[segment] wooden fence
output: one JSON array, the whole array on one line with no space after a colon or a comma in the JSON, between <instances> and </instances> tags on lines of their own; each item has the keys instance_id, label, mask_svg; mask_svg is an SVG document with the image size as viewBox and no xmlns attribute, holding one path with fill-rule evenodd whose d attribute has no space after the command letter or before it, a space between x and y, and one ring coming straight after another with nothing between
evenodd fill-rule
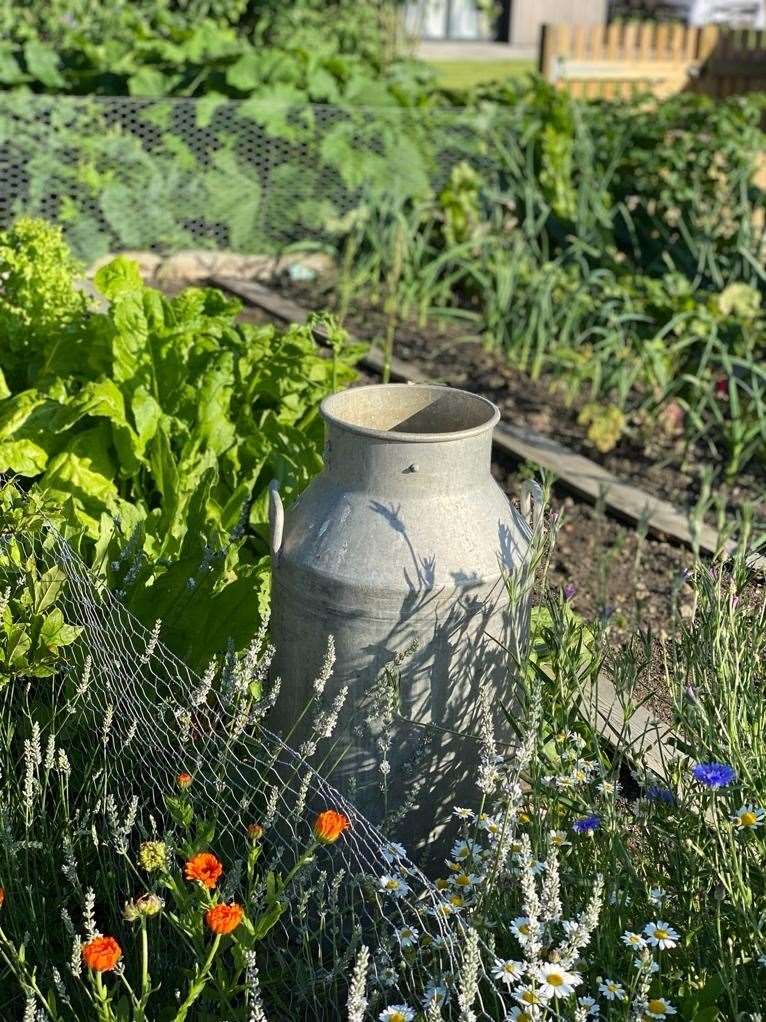
<instances>
[{"instance_id":1,"label":"wooden fence","mask_svg":"<svg viewBox=\"0 0 766 1022\"><path fill-rule=\"evenodd\" d=\"M676 23L633 23L596 26L545 25L542 30L539 57L540 71L547 80L579 97L590 98L626 98L636 92L648 92L661 97L682 91L702 92L718 98L753 91L766 91L766 31L736 30L710 25L698 28Z\"/></svg>"}]
</instances>

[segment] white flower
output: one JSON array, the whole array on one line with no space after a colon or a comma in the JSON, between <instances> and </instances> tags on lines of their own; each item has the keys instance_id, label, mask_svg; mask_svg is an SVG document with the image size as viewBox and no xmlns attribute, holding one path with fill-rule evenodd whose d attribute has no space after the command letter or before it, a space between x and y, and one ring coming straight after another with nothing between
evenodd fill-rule
<instances>
[{"instance_id":1,"label":"white flower","mask_svg":"<svg viewBox=\"0 0 766 1022\"><path fill-rule=\"evenodd\" d=\"M599 1016L600 1012L600 1006L594 998L589 996L582 996L577 999L578 1006L586 1009L588 1015L594 1017Z\"/></svg>"},{"instance_id":2,"label":"white flower","mask_svg":"<svg viewBox=\"0 0 766 1022\"><path fill-rule=\"evenodd\" d=\"M396 985L399 979L398 973L396 971L393 967L387 966L379 971L379 979L382 985L386 987L392 987Z\"/></svg>"},{"instance_id":3,"label":"white flower","mask_svg":"<svg viewBox=\"0 0 766 1022\"><path fill-rule=\"evenodd\" d=\"M515 918L511 923L511 930L514 935L522 946L527 943L532 935L532 931L528 917L524 916L520 916Z\"/></svg>"},{"instance_id":4,"label":"white flower","mask_svg":"<svg viewBox=\"0 0 766 1022\"><path fill-rule=\"evenodd\" d=\"M668 949L676 947L679 939L679 935L668 923L661 921L648 923L644 928L644 933L649 944L660 949Z\"/></svg>"},{"instance_id":5,"label":"white flower","mask_svg":"<svg viewBox=\"0 0 766 1022\"><path fill-rule=\"evenodd\" d=\"M402 878L389 875L384 875L380 877L379 885L381 890L392 895L397 898L401 897L409 893L410 889L409 885Z\"/></svg>"},{"instance_id":6,"label":"white flower","mask_svg":"<svg viewBox=\"0 0 766 1022\"><path fill-rule=\"evenodd\" d=\"M502 829L502 825L493 817L482 813L479 817L479 827L484 830L489 834L493 836L501 833Z\"/></svg>"},{"instance_id":7,"label":"white flower","mask_svg":"<svg viewBox=\"0 0 766 1022\"><path fill-rule=\"evenodd\" d=\"M537 1008L529 1006L525 1007L513 1006L506 1017L507 1022L537 1022L540 1016Z\"/></svg>"},{"instance_id":8,"label":"white flower","mask_svg":"<svg viewBox=\"0 0 766 1022\"><path fill-rule=\"evenodd\" d=\"M563 847L569 845L570 843L567 839L567 832L560 830L551 830L549 833L550 844L556 847Z\"/></svg>"},{"instance_id":9,"label":"white flower","mask_svg":"<svg viewBox=\"0 0 766 1022\"><path fill-rule=\"evenodd\" d=\"M539 991L531 985L517 987L513 994L514 998L521 1004L527 1007L533 1006L544 1005L544 1000L541 996Z\"/></svg>"},{"instance_id":10,"label":"white flower","mask_svg":"<svg viewBox=\"0 0 766 1022\"><path fill-rule=\"evenodd\" d=\"M751 805L743 805L731 818L736 828L741 830L754 829L764 824L766 820L766 810L762 808Z\"/></svg>"},{"instance_id":11,"label":"white flower","mask_svg":"<svg viewBox=\"0 0 766 1022\"><path fill-rule=\"evenodd\" d=\"M633 960L634 968L639 969L644 968L649 975L652 975L659 972L660 966L654 959L651 959L651 963L647 965L646 961L639 957L638 957Z\"/></svg>"},{"instance_id":12,"label":"white flower","mask_svg":"<svg viewBox=\"0 0 766 1022\"><path fill-rule=\"evenodd\" d=\"M453 815L458 818L464 820L472 820L475 816L474 811L469 808L454 807L453 811Z\"/></svg>"},{"instance_id":13,"label":"white flower","mask_svg":"<svg viewBox=\"0 0 766 1022\"><path fill-rule=\"evenodd\" d=\"M415 1012L411 1008L404 1004L397 1004L384 1009L378 1016L380 1022L412 1022L415 1017Z\"/></svg>"},{"instance_id":14,"label":"white flower","mask_svg":"<svg viewBox=\"0 0 766 1022\"><path fill-rule=\"evenodd\" d=\"M416 927L405 926L400 929L396 930L396 934L401 946L405 948L413 946L417 944L420 934Z\"/></svg>"},{"instance_id":15,"label":"white flower","mask_svg":"<svg viewBox=\"0 0 766 1022\"><path fill-rule=\"evenodd\" d=\"M476 842L469 840L456 841L453 846L451 854L452 859L458 862L463 862L477 855L481 851L480 847Z\"/></svg>"},{"instance_id":16,"label":"white flower","mask_svg":"<svg viewBox=\"0 0 766 1022\"><path fill-rule=\"evenodd\" d=\"M509 1022L536 1022L540 1015L536 1008L520 1008L515 1004L506 1017Z\"/></svg>"},{"instance_id":17,"label":"white flower","mask_svg":"<svg viewBox=\"0 0 766 1022\"><path fill-rule=\"evenodd\" d=\"M493 977L504 982L509 986L513 983L521 979L525 971L525 964L516 960L498 960L493 969Z\"/></svg>"},{"instance_id":18,"label":"white flower","mask_svg":"<svg viewBox=\"0 0 766 1022\"><path fill-rule=\"evenodd\" d=\"M432 916L439 918L447 918L456 914L459 912L459 908L447 901L440 903L434 907L429 908L428 911Z\"/></svg>"},{"instance_id":19,"label":"white flower","mask_svg":"<svg viewBox=\"0 0 766 1022\"><path fill-rule=\"evenodd\" d=\"M676 1008L668 1001L663 997L653 997L648 1000L645 1011L648 1018L655 1019L664 1019L671 1015L676 1014Z\"/></svg>"},{"instance_id":20,"label":"white flower","mask_svg":"<svg viewBox=\"0 0 766 1022\"><path fill-rule=\"evenodd\" d=\"M631 931L627 931L621 935L621 940L626 946L641 949L646 947L646 940L639 934Z\"/></svg>"},{"instance_id":21,"label":"white flower","mask_svg":"<svg viewBox=\"0 0 766 1022\"><path fill-rule=\"evenodd\" d=\"M538 875L544 872L546 868L546 863L542 860L538 860L530 865L530 870L533 875Z\"/></svg>"},{"instance_id":22,"label":"white flower","mask_svg":"<svg viewBox=\"0 0 766 1022\"><path fill-rule=\"evenodd\" d=\"M406 849L399 843L391 841L386 843L382 850L382 855L385 861L390 864L402 858L406 857Z\"/></svg>"},{"instance_id":23,"label":"white flower","mask_svg":"<svg viewBox=\"0 0 766 1022\"><path fill-rule=\"evenodd\" d=\"M610 979L603 979L599 978L599 991L608 1001L621 1000L626 1000L626 994L623 986L617 981Z\"/></svg>"},{"instance_id":24,"label":"white flower","mask_svg":"<svg viewBox=\"0 0 766 1022\"><path fill-rule=\"evenodd\" d=\"M465 889L469 889L481 882L481 878L475 874L471 873L460 872L455 874L449 878L451 884L456 887Z\"/></svg>"},{"instance_id":25,"label":"white flower","mask_svg":"<svg viewBox=\"0 0 766 1022\"><path fill-rule=\"evenodd\" d=\"M547 963L540 966L537 971L537 975L540 985L539 990L540 996L546 999L569 996L575 992L575 987L581 983L581 978L578 974L569 972L557 964Z\"/></svg>"},{"instance_id":26,"label":"white flower","mask_svg":"<svg viewBox=\"0 0 766 1022\"><path fill-rule=\"evenodd\" d=\"M567 937L571 937L580 930L580 922L574 918L573 920L564 920L561 924L563 930Z\"/></svg>"},{"instance_id":27,"label":"white flower","mask_svg":"<svg viewBox=\"0 0 766 1022\"><path fill-rule=\"evenodd\" d=\"M667 892L661 887L651 887L649 894L649 898L652 903L656 905L660 905L666 896Z\"/></svg>"},{"instance_id":28,"label":"white flower","mask_svg":"<svg viewBox=\"0 0 766 1022\"><path fill-rule=\"evenodd\" d=\"M425 991L421 1002L423 1007L427 1008L431 1005L436 1004L439 1008L446 1004L448 997L448 992L446 987L440 984L430 983Z\"/></svg>"}]
</instances>

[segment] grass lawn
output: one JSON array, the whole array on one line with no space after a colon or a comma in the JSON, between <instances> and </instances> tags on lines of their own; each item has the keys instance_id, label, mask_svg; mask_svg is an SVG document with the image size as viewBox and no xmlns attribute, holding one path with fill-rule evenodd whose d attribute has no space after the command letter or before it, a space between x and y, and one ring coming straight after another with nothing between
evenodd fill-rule
<instances>
[{"instance_id":1,"label":"grass lawn","mask_svg":"<svg viewBox=\"0 0 766 1022\"><path fill-rule=\"evenodd\" d=\"M510 76L514 76L535 70L535 61L515 59L513 60L435 60L428 62L438 71L441 85L448 88L467 88L484 82L501 80Z\"/></svg>"}]
</instances>

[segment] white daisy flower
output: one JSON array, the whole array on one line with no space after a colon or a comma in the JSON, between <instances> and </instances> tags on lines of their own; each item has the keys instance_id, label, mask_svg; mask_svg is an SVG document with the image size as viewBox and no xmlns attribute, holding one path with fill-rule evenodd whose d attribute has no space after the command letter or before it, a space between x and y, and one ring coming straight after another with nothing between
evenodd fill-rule
<instances>
[{"instance_id":1,"label":"white daisy flower","mask_svg":"<svg viewBox=\"0 0 766 1022\"><path fill-rule=\"evenodd\" d=\"M402 897L410 892L410 887L405 880L400 877L389 875L384 875L380 877L379 885L381 890L397 898Z\"/></svg>"},{"instance_id":2,"label":"white daisy flower","mask_svg":"<svg viewBox=\"0 0 766 1022\"><path fill-rule=\"evenodd\" d=\"M511 923L511 930L514 935L522 946L529 940L532 935L532 929L530 925L530 920L525 916L518 916Z\"/></svg>"},{"instance_id":3,"label":"white daisy flower","mask_svg":"<svg viewBox=\"0 0 766 1022\"><path fill-rule=\"evenodd\" d=\"M620 938L626 946L641 949L646 947L646 941L640 934L630 931L626 931Z\"/></svg>"},{"instance_id":4,"label":"white daisy flower","mask_svg":"<svg viewBox=\"0 0 766 1022\"><path fill-rule=\"evenodd\" d=\"M501 833L502 829L502 824L493 817L482 813L479 817L479 827L484 830L489 834L493 836Z\"/></svg>"},{"instance_id":5,"label":"white daisy flower","mask_svg":"<svg viewBox=\"0 0 766 1022\"><path fill-rule=\"evenodd\" d=\"M678 933L667 923L662 921L648 923L644 928L643 932L649 944L654 947L658 947L661 949L668 949L676 947L680 938Z\"/></svg>"},{"instance_id":6,"label":"white daisy flower","mask_svg":"<svg viewBox=\"0 0 766 1022\"><path fill-rule=\"evenodd\" d=\"M560 848L569 845L570 843L567 839L567 832L560 830L551 830L549 833L549 840L551 845Z\"/></svg>"},{"instance_id":7,"label":"white daisy flower","mask_svg":"<svg viewBox=\"0 0 766 1022\"><path fill-rule=\"evenodd\" d=\"M578 974L567 971L559 965L552 963L546 963L539 967L536 974L540 985L539 990L540 996L546 999L571 996L575 991L575 987L581 983L581 978Z\"/></svg>"},{"instance_id":8,"label":"white daisy flower","mask_svg":"<svg viewBox=\"0 0 766 1022\"><path fill-rule=\"evenodd\" d=\"M662 887L652 887L649 892L649 900L654 904L659 906L665 898L667 893Z\"/></svg>"},{"instance_id":9,"label":"white daisy flower","mask_svg":"<svg viewBox=\"0 0 766 1022\"><path fill-rule=\"evenodd\" d=\"M660 965L653 958L648 966L644 959L638 957L633 960L634 968L639 969L644 968L650 976L660 971Z\"/></svg>"},{"instance_id":10,"label":"white daisy flower","mask_svg":"<svg viewBox=\"0 0 766 1022\"><path fill-rule=\"evenodd\" d=\"M538 875L544 872L546 868L546 863L542 860L538 860L531 865L530 870L533 875Z\"/></svg>"},{"instance_id":11,"label":"white daisy flower","mask_svg":"<svg viewBox=\"0 0 766 1022\"><path fill-rule=\"evenodd\" d=\"M492 973L495 978L504 982L509 986L513 983L521 979L525 971L526 967L524 963L516 960L498 960L495 965Z\"/></svg>"},{"instance_id":12,"label":"white daisy flower","mask_svg":"<svg viewBox=\"0 0 766 1022\"><path fill-rule=\"evenodd\" d=\"M764 824L766 820L766 810L762 808L751 805L743 805L731 818L737 830L745 830L755 829Z\"/></svg>"},{"instance_id":13,"label":"white daisy flower","mask_svg":"<svg viewBox=\"0 0 766 1022\"><path fill-rule=\"evenodd\" d=\"M459 909L448 901L446 901L428 909L429 914L437 918L447 918L458 913Z\"/></svg>"},{"instance_id":14,"label":"white daisy flower","mask_svg":"<svg viewBox=\"0 0 766 1022\"><path fill-rule=\"evenodd\" d=\"M449 878L451 884L456 887L464 889L469 889L475 886L481 882L481 878L475 874L471 873L460 872L455 874Z\"/></svg>"},{"instance_id":15,"label":"white daisy flower","mask_svg":"<svg viewBox=\"0 0 766 1022\"><path fill-rule=\"evenodd\" d=\"M439 1007L444 1006L448 999L448 992L446 987L441 984L430 983L427 987L421 1001L423 1007L426 1008L434 1004Z\"/></svg>"},{"instance_id":16,"label":"white daisy flower","mask_svg":"<svg viewBox=\"0 0 766 1022\"><path fill-rule=\"evenodd\" d=\"M392 841L388 841L382 850L382 855L385 861L390 864L402 858L406 857L406 850L402 844Z\"/></svg>"},{"instance_id":17,"label":"white daisy flower","mask_svg":"<svg viewBox=\"0 0 766 1022\"><path fill-rule=\"evenodd\" d=\"M545 1003L538 989L531 985L517 987L513 993L514 999L526 1007L533 1007L542 1005Z\"/></svg>"},{"instance_id":18,"label":"white daisy flower","mask_svg":"<svg viewBox=\"0 0 766 1022\"><path fill-rule=\"evenodd\" d=\"M451 853L451 858L457 862L463 862L477 855L481 850L479 845L475 842L471 840L461 840L454 843Z\"/></svg>"},{"instance_id":19,"label":"white daisy flower","mask_svg":"<svg viewBox=\"0 0 766 1022\"><path fill-rule=\"evenodd\" d=\"M475 818L475 812L469 808L454 807L452 813L453 816L463 820L471 820Z\"/></svg>"},{"instance_id":20,"label":"white daisy flower","mask_svg":"<svg viewBox=\"0 0 766 1022\"><path fill-rule=\"evenodd\" d=\"M625 1000L627 995L623 986L617 981L610 979L605 979L599 978L598 983L599 983L598 990L608 1001L621 1000Z\"/></svg>"},{"instance_id":21,"label":"white daisy flower","mask_svg":"<svg viewBox=\"0 0 766 1022\"><path fill-rule=\"evenodd\" d=\"M577 1003L581 1008L585 1008L589 1016L596 1017L600 1015L600 1006L594 998L590 996L582 996L577 998Z\"/></svg>"},{"instance_id":22,"label":"white daisy flower","mask_svg":"<svg viewBox=\"0 0 766 1022\"><path fill-rule=\"evenodd\" d=\"M538 1009L531 1006L527 1007L513 1006L506 1017L509 1022L536 1022L541 1017Z\"/></svg>"},{"instance_id":23,"label":"white daisy flower","mask_svg":"<svg viewBox=\"0 0 766 1022\"><path fill-rule=\"evenodd\" d=\"M413 1022L416 1013L411 1008L404 1004L397 1004L384 1009L378 1016L379 1022Z\"/></svg>"},{"instance_id":24,"label":"white daisy flower","mask_svg":"<svg viewBox=\"0 0 766 1022\"><path fill-rule=\"evenodd\" d=\"M418 941L420 935L417 928L409 926L405 926L395 931L400 944L404 948L414 946Z\"/></svg>"},{"instance_id":25,"label":"white daisy flower","mask_svg":"<svg viewBox=\"0 0 766 1022\"><path fill-rule=\"evenodd\" d=\"M676 1014L676 1008L668 1001L663 997L653 997L648 1000L645 1010L647 1017L651 1019L664 1019L671 1015Z\"/></svg>"}]
</instances>

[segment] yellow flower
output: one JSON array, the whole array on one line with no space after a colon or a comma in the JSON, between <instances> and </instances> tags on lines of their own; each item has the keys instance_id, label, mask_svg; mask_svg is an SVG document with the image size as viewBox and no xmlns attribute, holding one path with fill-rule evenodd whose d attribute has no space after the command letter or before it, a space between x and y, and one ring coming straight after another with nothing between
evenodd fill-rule
<instances>
[{"instance_id":1,"label":"yellow flower","mask_svg":"<svg viewBox=\"0 0 766 1022\"><path fill-rule=\"evenodd\" d=\"M146 871L150 873L166 869L168 861L168 850L166 844L160 841L148 841L142 843L139 848L138 862Z\"/></svg>"},{"instance_id":2,"label":"yellow flower","mask_svg":"<svg viewBox=\"0 0 766 1022\"><path fill-rule=\"evenodd\" d=\"M766 819L766 811L762 808L751 805L743 805L732 817L732 821L737 829L744 829L748 830L755 829L762 825Z\"/></svg>"}]
</instances>

